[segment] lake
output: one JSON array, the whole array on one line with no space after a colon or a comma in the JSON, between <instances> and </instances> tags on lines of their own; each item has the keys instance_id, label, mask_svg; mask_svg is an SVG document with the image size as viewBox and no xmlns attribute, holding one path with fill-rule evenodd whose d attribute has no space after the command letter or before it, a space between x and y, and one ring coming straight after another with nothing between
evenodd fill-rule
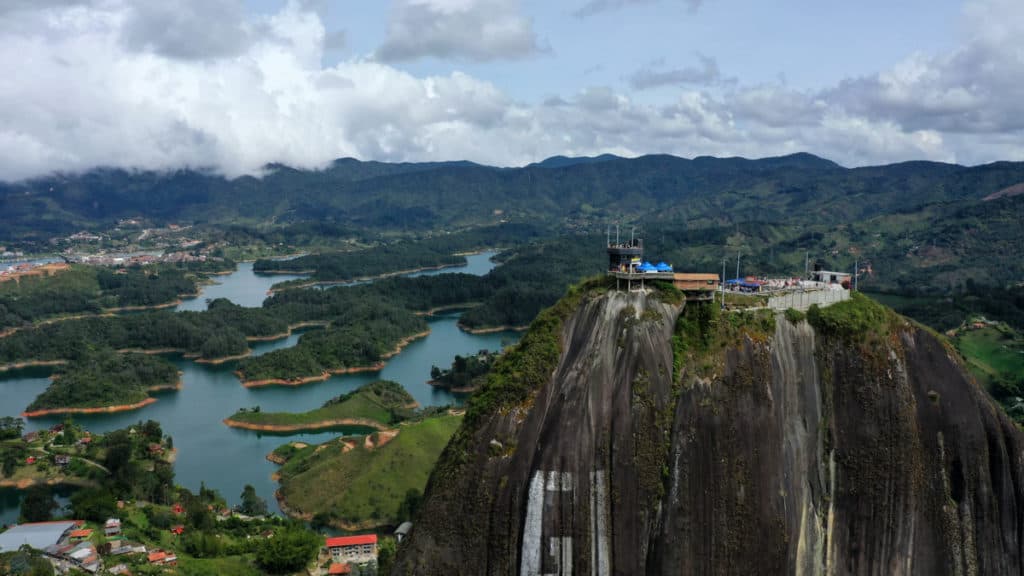
<instances>
[{"instance_id":1,"label":"lake","mask_svg":"<svg viewBox=\"0 0 1024 576\"><path fill-rule=\"evenodd\" d=\"M175 355L167 356L184 372L182 390L156 394L158 401L140 410L104 415L75 415L74 420L94 432L108 431L150 419L159 421L166 434L172 435L178 455L175 467L177 483L197 492L201 482L220 491L231 503L237 503L245 483L252 484L273 509L277 509L273 494L277 484L269 477L278 468L264 457L276 447L293 439L315 444L338 436L345 430L281 436L229 428L221 422L241 407L260 406L263 411L303 411L318 407L327 400L379 378L400 382L422 406L460 404L461 398L427 384L431 366L448 367L456 355L471 355L482 349L496 350L520 337L514 332L474 335L457 328L458 311L429 318L430 335L409 344L401 353L390 359L380 372L343 375L298 387L278 387L244 388L233 373L235 362L215 365L198 364ZM199 297L185 302L178 309L205 310L207 299L224 297L244 306L260 306L270 285L293 277L277 275L264 277L253 273L251 264L243 263L234 274L216 277L219 284L206 286ZM48 385L48 370L35 368L9 372L0 377L0 416L16 416ZM493 251L467 257L468 265L417 274L460 272L484 275L495 265L489 261ZM0 523L13 521L18 515L18 498L8 491L0 493ZM294 345L300 336L298 332L285 339L250 344L255 355ZM27 419L26 431L44 429L64 420L61 416Z\"/></svg>"}]
</instances>

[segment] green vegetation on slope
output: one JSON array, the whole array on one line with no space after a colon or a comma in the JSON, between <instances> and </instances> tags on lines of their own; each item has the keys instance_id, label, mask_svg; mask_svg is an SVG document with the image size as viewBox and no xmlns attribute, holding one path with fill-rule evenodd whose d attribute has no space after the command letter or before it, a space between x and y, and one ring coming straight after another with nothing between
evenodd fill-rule
<instances>
[{"instance_id":1,"label":"green vegetation on slope","mask_svg":"<svg viewBox=\"0 0 1024 576\"><path fill-rule=\"evenodd\" d=\"M175 386L180 378L176 366L161 358L142 354L118 354L109 350L100 350L85 354L58 369L51 384L28 406L27 411L68 408L92 408L136 404L148 398L148 390L152 387L166 387Z\"/></svg>"},{"instance_id":2,"label":"green vegetation on slope","mask_svg":"<svg viewBox=\"0 0 1024 576\"><path fill-rule=\"evenodd\" d=\"M953 343L965 359L968 369L975 377L1018 423L1024 423L1024 336L1019 332L1004 324L980 327L966 326L958 330Z\"/></svg>"},{"instance_id":3,"label":"green vegetation on slope","mask_svg":"<svg viewBox=\"0 0 1024 576\"><path fill-rule=\"evenodd\" d=\"M901 313L940 331L956 328L975 314L983 314L990 318L995 318L1008 323L1019 330L1024 330L1024 283L1008 286L985 286L969 278L963 286L942 295L922 293L912 290L902 292L870 293L871 297Z\"/></svg>"},{"instance_id":4,"label":"green vegetation on slope","mask_svg":"<svg viewBox=\"0 0 1024 576\"><path fill-rule=\"evenodd\" d=\"M402 507L411 494L421 494L437 459L462 420L460 416L440 415L402 426L398 435L382 446L371 449L364 448L360 439L351 450L343 451L337 442L328 443L325 449L311 446L294 453L281 469L281 493L290 509L300 513L314 515L318 523L365 527L395 524L408 518L401 515Z\"/></svg>"},{"instance_id":5,"label":"green vegetation on slope","mask_svg":"<svg viewBox=\"0 0 1024 576\"><path fill-rule=\"evenodd\" d=\"M230 417L232 421L263 426L282 426L290 429L300 428L305 425L314 426L325 423L352 420L376 422L383 426L395 424L411 416L415 400L399 383L381 380L367 384L353 391L328 400L321 408L300 413L279 412L275 413L242 409Z\"/></svg>"},{"instance_id":6,"label":"green vegetation on slope","mask_svg":"<svg viewBox=\"0 0 1024 576\"><path fill-rule=\"evenodd\" d=\"M889 333L899 320L898 316L890 309L878 303L862 293L854 292L849 299L823 308L813 304L807 312L807 320L819 334L851 340L863 340L873 335L882 336Z\"/></svg>"}]
</instances>

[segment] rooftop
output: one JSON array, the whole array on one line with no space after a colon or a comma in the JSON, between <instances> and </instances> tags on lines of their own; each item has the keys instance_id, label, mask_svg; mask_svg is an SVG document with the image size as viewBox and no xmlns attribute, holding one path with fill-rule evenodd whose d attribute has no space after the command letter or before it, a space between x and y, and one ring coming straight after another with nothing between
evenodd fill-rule
<instances>
[{"instance_id":1,"label":"rooftop","mask_svg":"<svg viewBox=\"0 0 1024 576\"><path fill-rule=\"evenodd\" d=\"M0 535L0 552L8 552L17 550L20 546L25 545L41 550L58 543L66 532L76 527L77 523L69 520L63 521L32 523L22 524L11 528Z\"/></svg>"},{"instance_id":2,"label":"rooftop","mask_svg":"<svg viewBox=\"0 0 1024 576\"><path fill-rule=\"evenodd\" d=\"M376 544L378 539L376 534L363 534L361 535L336 537L328 538L326 541L327 548L372 544Z\"/></svg>"}]
</instances>

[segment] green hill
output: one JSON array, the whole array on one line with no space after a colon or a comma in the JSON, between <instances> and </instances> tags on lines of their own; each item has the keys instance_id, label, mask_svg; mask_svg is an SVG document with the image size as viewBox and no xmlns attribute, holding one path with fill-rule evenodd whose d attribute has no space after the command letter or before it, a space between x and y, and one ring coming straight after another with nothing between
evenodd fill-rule
<instances>
[{"instance_id":1,"label":"green hill","mask_svg":"<svg viewBox=\"0 0 1024 576\"><path fill-rule=\"evenodd\" d=\"M462 416L443 415L431 417L401 427L397 436L383 445L368 449L362 438L354 439L352 449L343 449L336 440L320 446L310 446L293 453L280 470L282 498L286 507L295 514L346 529L364 529L377 526L394 525L407 518L408 508L422 492L435 462L462 421Z\"/></svg>"}]
</instances>

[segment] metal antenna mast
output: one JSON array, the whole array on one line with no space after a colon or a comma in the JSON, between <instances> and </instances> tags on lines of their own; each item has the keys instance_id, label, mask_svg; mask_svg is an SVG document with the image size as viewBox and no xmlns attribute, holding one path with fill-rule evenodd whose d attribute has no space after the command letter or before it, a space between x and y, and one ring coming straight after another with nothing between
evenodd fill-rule
<instances>
[{"instance_id":1,"label":"metal antenna mast","mask_svg":"<svg viewBox=\"0 0 1024 576\"><path fill-rule=\"evenodd\" d=\"M722 274L720 287L721 295L721 308L724 309L725 307L725 280L726 266L728 258L723 256L722 265Z\"/></svg>"}]
</instances>

